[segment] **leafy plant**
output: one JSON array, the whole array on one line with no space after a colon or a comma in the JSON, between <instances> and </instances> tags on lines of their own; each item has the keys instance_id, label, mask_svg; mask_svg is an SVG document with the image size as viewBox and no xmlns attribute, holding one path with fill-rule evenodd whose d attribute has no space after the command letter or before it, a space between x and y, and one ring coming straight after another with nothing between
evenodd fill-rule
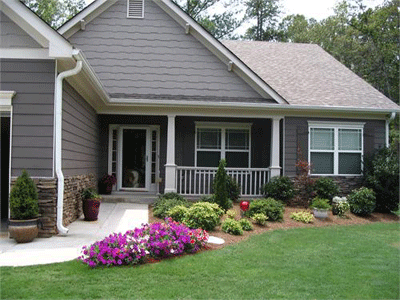
<instances>
[{"instance_id":1,"label":"leafy plant","mask_svg":"<svg viewBox=\"0 0 400 300\"><path fill-rule=\"evenodd\" d=\"M286 202L294 197L295 194L294 185L292 181L289 177L285 176L275 176L268 182L262 187L263 192L265 197L269 197Z\"/></svg>"},{"instance_id":2,"label":"leafy plant","mask_svg":"<svg viewBox=\"0 0 400 300\"><path fill-rule=\"evenodd\" d=\"M99 195L95 189L91 188L87 188L82 190L81 195L83 200L92 199L101 200L101 196Z\"/></svg>"},{"instance_id":3,"label":"leafy plant","mask_svg":"<svg viewBox=\"0 0 400 300\"><path fill-rule=\"evenodd\" d=\"M175 193L167 193L167 194L160 196L153 205L153 214L155 217L164 219L167 215L167 212L172 208L176 206L181 205L186 207L190 207L190 203L184 198L182 196ZM176 196L176 198L173 197Z\"/></svg>"},{"instance_id":4,"label":"leafy plant","mask_svg":"<svg viewBox=\"0 0 400 300\"><path fill-rule=\"evenodd\" d=\"M100 184L107 185L107 186L111 186L115 185L117 181L115 176L113 175L105 174L100 180Z\"/></svg>"},{"instance_id":5,"label":"leafy plant","mask_svg":"<svg viewBox=\"0 0 400 300\"><path fill-rule=\"evenodd\" d=\"M239 220L239 223L244 231L249 231L253 230L253 227L249 220L248 220L244 218L243 218Z\"/></svg>"},{"instance_id":6,"label":"leafy plant","mask_svg":"<svg viewBox=\"0 0 400 300\"><path fill-rule=\"evenodd\" d=\"M173 220L177 222L183 222L184 219L188 211L188 207L182 205L178 205L168 210L167 215Z\"/></svg>"},{"instance_id":7,"label":"leafy plant","mask_svg":"<svg viewBox=\"0 0 400 300\"><path fill-rule=\"evenodd\" d=\"M232 203L233 202L229 201L228 194L228 185L227 187L228 176L225 169L226 163L225 159L221 159L219 163L219 166L216 175L214 179L214 187L215 201L220 207L226 211L227 210L232 207Z\"/></svg>"},{"instance_id":8,"label":"leafy plant","mask_svg":"<svg viewBox=\"0 0 400 300\"><path fill-rule=\"evenodd\" d=\"M269 220L274 221L282 221L285 208L284 210L284 205L283 203L272 198L268 198L266 199L260 199L252 200L249 206L249 210L245 212L245 216L251 217L258 213L261 213L268 217Z\"/></svg>"},{"instance_id":9,"label":"leafy plant","mask_svg":"<svg viewBox=\"0 0 400 300\"><path fill-rule=\"evenodd\" d=\"M226 212L228 218L230 218L235 219L235 218L237 214L235 210L231 209L232 210L228 210L227 213Z\"/></svg>"},{"instance_id":10,"label":"leafy plant","mask_svg":"<svg viewBox=\"0 0 400 300\"><path fill-rule=\"evenodd\" d=\"M226 218L222 225L222 230L227 233L234 235L243 235L243 230L241 224L237 221L233 219L229 218Z\"/></svg>"},{"instance_id":11,"label":"leafy plant","mask_svg":"<svg viewBox=\"0 0 400 300\"><path fill-rule=\"evenodd\" d=\"M333 179L329 177L320 177L315 181L314 185L314 189L318 197L326 199L332 201L333 197L339 194L341 192L337 183L333 181Z\"/></svg>"},{"instance_id":12,"label":"leafy plant","mask_svg":"<svg viewBox=\"0 0 400 300\"><path fill-rule=\"evenodd\" d=\"M314 218L314 215L308 212L304 211L299 211L301 212L295 212L291 213L290 218L296 221L302 222L305 223L309 223L313 222Z\"/></svg>"},{"instance_id":13,"label":"leafy plant","mask_svg":"<svg viewBox=\"0 0 400 300\"><path fill-rule=\"evenodd\" d=\"M201 202L197 202L190 207L185 215L183 222L191 228L201 228L208 231L212 231L216 226L220 224L220 218L224 213L222 209L218 205L214 203Z\"/></svg>"},{"instance_id":14,"label":"leafy plant","mask_svg":"<svg viewBox=\"0 0 400 300\"><path fill-rule=\"evenodd\" d=\"M177 199L182 201L186 201L186 199L181 195L177 193L173 192L168 192L170 193L166 193L159 196L158 199Z\"/></svg>"},{"instance_id":15,"label":"leafy plant","mask_svg":"<svg viewBox=\"0 0 400 300\"><path fill-rule=\"evenodd\" d=\"M306 207L308 207L311 201L315 194L314 187L315 179L310 176L311 165L308 161L304 160L298 160L296 164L297 170L298 170L298 174L295 179L295 187L297 191L298 198L301 199L302 204ZM300 151L298 149L299 154L297 154L301 156Z\"/></svg>"},{"instance_id":16,"label":"leafy plant","mask_svg":"<svg viewBox=\"0 0 400 300\"><path fill-rule=\"evenodd\" d=\"M324 210L329 210L331 209L331 205L329 205L329 201L328 199L324 199L317 197L315 197L312 202L311 206L310 207L312 208Z\"/></svg>"},{"instance_id":17,"label":"leafy plant","mask_svg":"<svg viewBox=\"0 0 400 300\"><path fill-rule=\"evenodd\" d=\"M338 216L340 217L344 217L346 213L350 210L350 204L346 201L341 201L335 204L334 204L336 208Z\"/></svg>"},{"instance_id":18,"label":"leafy plant","mask_svg":"<svg viewBox=\"0 0 400 300\"><path fill-rule=\"evenodd\" d=\"M238 182L232 177L231 176L227 176L227 181L228 197L231 201L236 202L237 202L240 197L240 186Z\"/></svg>"},{"instance_id":19,"label":"leafy plant","mask_svg":"<svg viewBox=\"0 0 400 300\"><path fill-rule=\"evenodd\" d=\"M36 186L34 182L30 177L26 170L23 170L21 175L17 179L14 185L11 190L10 195L10 210L11 218L17 220L25 220L32 219L37 217L39 213L38 198L38 194Z\"/></svg>"},{"instance_id":20,"label":"leafy plant","mask_svg":"<svg viewBox=\"0 0 400 300\"><path fill-rule=\"evenodd\" d=\"M351 212L358 215L369 215L374 211L376 203L376 199L375 194L373 190L365 187L361 187L361 188L352 191L352 193L347 197L348 203L349 203Z\"/></svg>"},{"instance_id":21,"label":"leafy plant","mask_svg":"<svg viewBox=\"0 0 400 300\"><path fill-rule=\"evenodd\" d=\"M215 200L215 195L213 194L209 195L204 195L200 197L199 202L203 202L216 203Z\"/></svg>"},{"instance_id":22,"label":"leafy plant","mask_svg":"<svg viewBox=\"0 0 400 300\"><path fill-rule=\"evenodd\" d=\"M265 225L267 220L268 220L268 218L265 214L261 213L255 213L251 218L256 224L264 226Z\"/></svg>"}]
</instances>

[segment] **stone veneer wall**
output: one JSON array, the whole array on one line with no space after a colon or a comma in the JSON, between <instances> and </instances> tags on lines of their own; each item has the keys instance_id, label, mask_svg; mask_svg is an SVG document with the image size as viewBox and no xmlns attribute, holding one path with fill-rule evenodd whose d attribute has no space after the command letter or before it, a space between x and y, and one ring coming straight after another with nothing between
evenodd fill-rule
<instances>
[{"instance_id":1,"label":"stone veneer wall","mask_svg":"<svg viewBox=\"0 0 400 300\"><path fill-rule=\"evenodd\" d=\"M341 196L346 196L351 193L352 190L359 188L363 186L363 180L364 180L362 176L344 177L346 176L340 176L331 178L339 185L341 192Z\"/></svg>"}]
</instances>

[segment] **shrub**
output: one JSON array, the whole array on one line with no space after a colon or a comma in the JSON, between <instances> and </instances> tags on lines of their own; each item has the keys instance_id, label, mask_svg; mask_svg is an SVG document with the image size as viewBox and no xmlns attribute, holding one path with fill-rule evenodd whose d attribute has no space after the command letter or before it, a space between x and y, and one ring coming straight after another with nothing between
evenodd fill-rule
<instances>
[{"instance_id":1,"label":"shrub","mask_svg":"<svg viewBox=\"0 0 400 300\"><path fill-rule=\"evenodd\" d=\"M309 223L313 222L314 218L313 214L310 213L305 211L300 211L302 212L295 212L291 213L290 218L296 221L302 222L305 223Z\"/></svg>"},{"instance_id":2,"label":"shrub","mask_svg":"<svg viewBox=\"0 0 400 300\"><path fill-rule=\"evenodd\" d=\"M209 203L205 202L199 202L192 205L188 210L183 221L188 226L191 228L201 228L205 230L209 231L213 230L216 226L220 224L220 218L223 214L223 210L216 204Z\"/></svg>"},{"instance_id":3,"label":"shrub","mask_svg":"<svg viewBox=\"0 0 400 300\"><path fill-rule=\"evenodd\" d=\"M239 220L239 223L244 231L249 231L253 230L253 227L249 220L248 220L244 218L243 218Z\"/></svg>"},{"instance_id":4,"label":"shrub","mask_svg":"<svg viewBox=\"0 0 400 300\"><path fill-rule=\"evenodd\" d=\"M166 223L159 223L147 224L133 230L128 231L124 234L120 233L114 233L100 241L98 241L91 245L83 247L82 254L78 259L92 268L102 266L133 265L144 262L146 257L162 258L179 255L186 253L195 253L205 246L205 244L208 239L208 235L205 231L198 229L197 230L189 229L186 225L175 222L168 218Z\"/></svg>"},{"instance_id":5,"label":"shrub","mask_svg":"<svg viewBox=\"0 0 400 300\"><path fill-rule=\"evenodd\" d=\"M256 224L264 226L265 225L267 220L268 220L268 217L262 213L258 213L254 214L251 218Z\"/></svg>"},{"instance_id":6,"label":"shrub","mask_svg":"<svg viewBox=\"0 0 400 300\"><path fill-rule=\"evenodd\" d=\"M262 187L263 192L265 197L269 197L286 202L294 197L295 194L294 185L290 178L286 176L275 176L268 182Z\"/></svg>"},{"instance_id":7,"label":"shrub","mask_svg":"<svg viewBox=\"0 0 400 300\"><path fill-rule=\"evenodd\" d=\"M21 220L25 220L32 219L37 217L39 213L38 200L38 194L36 186L32 179L30 177L27 171L23 170L21 175L17 179L10 193L10 213L12 219Z\"/></svg>"},{"instance_id":8,"label":"shrub","mask_svg":"<svg viewBox=\"0 0 400 300\"><path fill-rule=\"evenodd\" d=\"M178 194L172 193L167 193L167 194L160 196L153 205L153 214L155 217L164 219L167 215L167 212L172 208L176 206L181 205L186 207L190 207L190 203L184 198L180 195L178 195L176 199L172 197Z\"/></svg>"},{"instance_id":9,"label":"shrub","mask_svg":"<svg viewBox=\"0 0 400 300\"><path fill-rule=\"evenodd\" d=\"M201 199L200 197L199 202L205 202L212 203L216 203L215 200L215 195L213 194L209 195L205 195L201 196Z\"/></svg>"},{"instance_id":10,"label":"shrub","mask_svg":"<svg viewBox=\"0 0 400 300\"><path fill-rule=\"evenodd\" d=\"M394 148L386 148L379 150L373 157L365 159L364 169L364 173L367 187L372 188L376 194L376 210L382 212L396 211L399 206L399 176L400 172L398 152Z\"/></svg>"},{"instance_id":11,"label":"shrub","mask_svg":"<svg viewBox=\"0 0 400 300\"><path fill-rule=\"evenodd\" d=\"M181 195L177 193L171 192L167 193L166 193L159 196L159 199L177 199L182 201L186 201L186 199Z\"/></svg>"},{"instance_id":12,"label":"shrub","mask_svg":"<svg viewBox=\"0 0 400 300\"><path fill-rule=\"evenodd\" d=\"M339 186L338 186L336 182L334 182L332 178L326 177L321 177L316 180L314 185L314 189L318 197L322 198L327 199L331 202L334 196L337 196L340 192Z\"/></svg>"},{"instance_id":13,"label":"shrub","mask_svg":"<svg viewBox=\"0 0 400 300\"><path fill-rule=\"evenodd\" d=\"M351 194L347 197L348 202L350 206L350 210L355 214L362 215L369 215L374 211L376 203L376 199L375 194L373 190L365 187L361 187L360 189L353 190Z\"/></svg>"},{"instance_id":14,"label":"shrub","mask_svg":"<svg viewBox=\"0 0 400 300\"><path fill-rule=\"evenodd\" d=\"M226 218L222 225L222 230L227 233L234 235L243 235L243 230L241 224L237 221L233 219L229 218Z\"/></svg>"},{"instance_id":15,"label":"shrub","mask_svg":"<svg viewBox=\"0 0 400 300\"><path fill-rule=\"evenodd\" d=\"M231 176L227 176L227 181L228 197L231 201L236 202L237 202L240 196L240 186L238 182L233 178ZM232 207L231 205L230 207Z\"/></svg>"},{"instance_id":16,"label":"shrub","mask_svg":"<svg viewBox=\"0 0 400 300\"><path fill-rule=\"evenodd\" d=\"M215 201L220 207L226 211L227 210L232 207L232 203L233 202L229 201L228 194L228 185L227 187L228 176L225 169L226 163L225 159L221 159L219 163L219 166L216 175L214 179L214 187Z\"/></svg>"},{"instance_id":17,"label":"shrub","mask_svg":"<svg viewBox=\"0 0 400 300\"><path fill-rule=\"evenodd\" d=\"M346 213L350 210L350 206L348 202L346 201L341 201L335 204L337 212L337 213L340 217L344 217Z\"/></svg>"},{"instance_id":18,"label":"shrub","mask_svg":"<svg viewBox=\"0 0 400 300\"><path fill-rule=\"evenodd\" d=\"M228 210L227 213L226 212L228 218L230 218L235 219L235 218L237 214L235 210L231 209L232 210Z\"/></svg>"},{"instance_id":19,"label":"shrub","mask_svg":"<svg viewBox=\"0 0 400 300\"><path fill-rule=\"evenodd\" d=\"M251 217L258 213L261 213L268 217L269 220L274 221L282 221L283 219L284 209L284 205L283 203L272 198L269 198L265 199L258 199L251 201L250 205L249 206L249 210L244 214L247 216Z\"/></svg>"},{"instance_id":20,"label":"shrub","mask_svg":"<svg viewBox=\"0 0 400 300\"><path fill-rule=\"evenodd\" d=\"M331 205L329 205L329 201L328 199L318 198L320 197L315 197L312 202L311 206L310 206L311 208L320 209L329 210L331 209Z\"/></svg>"},{"instance_id":21,"label":"shrub","mask_svg":"<svg viewBox=\"0 0 400 300\"><path fill-rule=\"evenodd\" d=\"M315 179L310 176L310 172L312 168L310 163L308 161L299 159L296 164L298 173L295 179L295 186L297 195L300 202L306 207L310 206L311 199L315 196L314 187ZM300 149L298 155L301 157Z\"/></svg>"},{"instance_id":22,"label":"shrub","mask_svg":"<svg viewBox=\"0 0 400 300\"><path fill-rule=\"evenodd\" d=\"M177 222L183 222L184 218L188 211L188 207L182 205L178 205L168 210L167 215L173 220Z\"/></svg>"}]
</instances>

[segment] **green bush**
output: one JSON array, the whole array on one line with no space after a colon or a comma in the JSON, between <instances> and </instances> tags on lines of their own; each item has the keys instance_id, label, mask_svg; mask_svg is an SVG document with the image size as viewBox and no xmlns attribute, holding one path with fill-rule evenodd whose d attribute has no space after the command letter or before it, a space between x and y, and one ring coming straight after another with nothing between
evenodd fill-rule
<instances>
[{"instance_id":1,"label":"green bush","mask_svg":"<svg viewBox=\"0 0 400 300\"><path fill-rule=\"evenodd\" d=\"M213 194L209 195L204 195L200 197L199 202L205 202L212 203L216 203L215 200L215 195Z\"/></svg>"},{"instance_id":2,"label":"green bush","mask_svg":"<svg viewBox=\"0 0 400 300\"><path fill-rule=\"evenodd\" d=\"M230 218L235 219L235 218L237 214L235 210L231 209L226 212L228 213L226 213L228 218Z\"/></svg>"},{"instance_id":3,"label":"green bush","mask_svg":"<svg viewBox=\"0 0 400 300\"><path fill-rule=\"evenodd\" d=\"M264 226L265 225L267 220L268 220L268 217L262 213L258 213L254 214L251 218L256 224Z\"/></svg>"},{"instance_id":4,"label":"green bush","mask_svg":"<svg viewBox=\"0 0 400 300\"><path fill-rule=\"evenodd\" d=\"M27 172L23 170L21 175L17 179L10 193L10 210L11 218L17 220L25 220L32 219L38 217L39 212L38 201L38 194L37 189L35 184Z\"/></svg>"},{"instance_id":5,"label":"green bush","mask_svg":"<svg viewBox=\"0 0 400 300\"><path fill-rule=\"evenodd\" d=\"M227 233L234 235L243 235L243 230L241 224L237 221L233 219L229 218L226 218L222 225L222 230Z\"/></svg>"},{"instance_id":6,"label":"green bush","mask_svg":"<svg viewBox=\"0 0 400 300\"><path fill-rule=\"evenodd\" d=\"M167 215L170 217L175 221L179 222L183 222L184 219L188 211L188 207L182 205L178 205L168 210Z\"/></svg>"},{"instance_id":7,"label":"green bush","mask_svg":"<svg viewBox=\"0 0 400 300\"><path fill-rule=\"evenodd\" d=\"M191 228L201 228L207 231L212 231L216 226L220 224L220 218L223 214L223 210L216 204L204 202L197 202L190 207L187 212L183 221L185 224Z\"/></svg>"},{"instance_id":8,"label":"green bush","mask_svg":"<svg viewBox=\"0 0 400 300\"><path fill-rule=\"evenodd\" d=\"M285 208L283 203L272 198L268 198L266 199L260 199L252 200L249 206L249 210L245 212L245 216L251 217L258 213L261 213L268 217L269 220L274 221L282 221Z\"/></svg>"},{"instance_id":9,"label":"green bush","mask_svg":"<svg viewBox=\"0 0 400 300\"><path fill-rule=\"evenodd\" d=\"M302 222L305 223L309 223L313 222L314 218L313 214L310 213L305 211L300 211L302 212L295 212L291 213L290 218L296 221Z\"/></svg>"},{"instance_id":10,"label":"green bush","mask_svg":"<svg viewBox=\"0 0 400 300\"><path fill-rule=\"evenodd\" d=\"M360 189L353 190L352 192L347 198L348 204L349 202L351 212L358 215L369 215L374 211L376 203L376 199L375 194L373 190L365 187L361 187Z\"/></svg>"},{"instance_id":11,"label":"green bush","mask_svg":"<svg viewBox=\"0 0 400 300\"><path fill-rule=\"evenodd\" d=\"M386 148L379 150L374 156L365 159L364 170L364 174L366 182L366 186L373 189L376 194L376 210L382 212L389 212L398 210L399 206L399 176L400 172L398 152L394 148Z\"/></svg>"},{"instance_id":12,"label":"green bush","mask_svg":"<svg viewBox=\"0 0 400 300\"><path fill-rule=\"evenodd\" d=\"M253 227L249 220L248 220L244 218L243 218L239 220L239 223L244 231L249 231L253 230Z\"/></svg>"},{"instance_id":13,"label":"green bush","mask_svg":"<svg viewBox=\"0 0 400 300\"><path fill-rule=\"evenodd\" d=\"M337 196L340 192L339 186L338 186L336 182L334 182L332 178L326 177L321 177L316 180L314 185L314 189L318 197L326 199L328 199L330 204L332 201L333 197Z\"/></svg>"},{"instance_id":14,"label":"green bush","mask_svg":"<svg viewBox=\"0 0 400 300\"><path fill-rule=\"evenodd\" d=\"M331 209L331 205L329 205L329 201L328 199L318 198L320 197L315 197L313 200L311 205L310 206L311 208L320 209L330 210Z\"/></svg>"},{"instance_id":15,"label":"green bush","mask_svg":"<svg viewBox=\"0 0 400 300\"><path fill-rule=\"evenodd\" d=\"M228 176L225 169L226 163L225 159L221 159L219 163L219 166L216 174L214 180L214 187L215 201L220 207L226 211L227 210L232 207L232 201L229 201L228 188L227 182L228 180Z\"/></svg>"},{"instance_id":16,"label":"green bush","mask_svg":"<svg viewBox=\"0 0 400 300\"><path fill-rule=\"evenodd\" d=\"M153 214L155 217L164 219L167 215L167 212L172 208L176 206L181 205L186 207L190 207L190 203L184 198L180 195L179 195L175 198L171 197L176 193L167 193L167 194L160 196L153 205Z\"/></svg>"},{"instance_id":17,"label":"green bush","mask_svg":"<svg viewBox=\"0 0 400 300\"><path fill-rule=\"evenodd\" d=\"M182 201L186 201L186 199L181 195L177 193L171 192L167 193L166 193L159 196L159 199L177 199Z\"/></svg>"},{"instance_id":18,"label":"green bush","mask_svg":"<svg viewBox=\"0 0 400 300\"><path fill-rule=\"evenodd\" d=\"M240 196L240 186L238 182L233 178L231 176L227 176L227 181L228 197L231 201L236 202L237 202Z\"/></svg>"},{"instance_id":19,"label":"green bush","mask_svg":"<svg viewBox=\"0 0 400 300\"><path fill-rule=\"evenodd\" d=\"M263 185L262 190L265 197L269 197L272 198L286 202L294 197L295 193L294 185L290 178L286 176L276 176L270 179L270 181Z\"/></svg>"}]
</instances>

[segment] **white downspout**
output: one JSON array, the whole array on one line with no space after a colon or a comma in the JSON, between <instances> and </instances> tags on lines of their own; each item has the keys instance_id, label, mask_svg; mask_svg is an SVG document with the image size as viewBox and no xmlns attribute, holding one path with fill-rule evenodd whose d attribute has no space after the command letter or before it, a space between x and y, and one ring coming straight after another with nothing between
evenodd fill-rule
<instances>
[{"instance_id":1,"label":"white downspout","mask_svg":"<svg viewBox=\"0 0 400 300\"><path fill-rule=\"evenodd\" d=\"M389 147L389 130L390 130L389 126L391 121L394 120L395 116L396 116L396 112L392 112L390 116L386 121L386 135L385 137L386 147Z\"/></svg>"},{"instance_id":2,"label":"white downspout","mask_svg":"<svg viewBox=\"0 0 400 300\"><path fill-rule=\"evenodd\" d=\"M64 189L64 176L62 170L62 93L63 87L62 82L64 78L72 76L77 74L81 71L82 67L82 61L79 55L79 50L74 52L73 56L77 61L75 68L63 72L58 75L56 80L55 91L55 159L55 164L56 172L58 180L57 189L57 229L60 234L65 235L68 233L69 229L63 226L63 211Z\"/></svg>"}]
</instances>

